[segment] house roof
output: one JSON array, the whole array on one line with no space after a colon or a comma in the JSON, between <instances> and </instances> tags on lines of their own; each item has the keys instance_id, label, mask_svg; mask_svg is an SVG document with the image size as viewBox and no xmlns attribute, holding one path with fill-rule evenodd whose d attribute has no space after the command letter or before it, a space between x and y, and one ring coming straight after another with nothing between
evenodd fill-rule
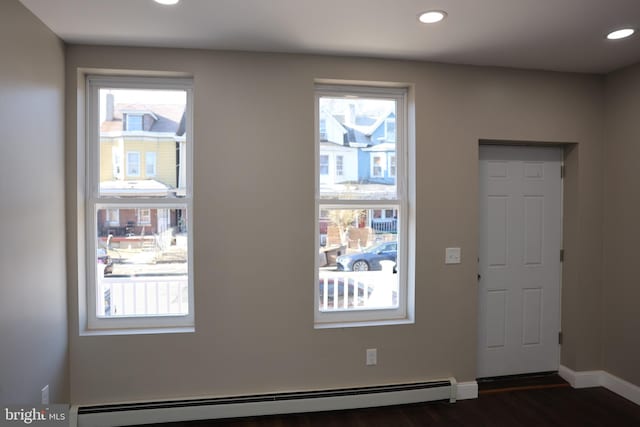
<instances>
[{"instance_id":1,"label":"house roof","mask_svg":"<svg viewBox=\"0 0 640 427\"><path fill-rule=\"evenodd\" d=\"M165 197L169 194L170 187L158 181L150 179L145 180L113 180L100 182L100 194L105 195L119 197L134 196L161 197Z\"/></svg>"},{"instance_id":2,"label":"house roof","mask_svg":"<svg viewBox=\"0 0 640 427\"><path fill-rule=\"evenodd\" d=\"M396 144L392 142L384 142L367 148L363 148L363 151L372 152L383 152L396 151Z\"/></svg>"},{"instance_id":3,"label":"house roof","mask_svg":"<svg viewBox=\"0 0 640 427\"><path fill-rule=\"evenodd\" d=\"M372 116L357 116L353 119L354 123L340 123L347 130L347 135L348 143L365 144L369 146L377 144L379 141L372 139L372 136L380 126L384 124L385 120L391 116L395 116L392 110L388 112L384 113L377 118Z\"/></svg>"},{"instance_id":4,"label":"house roof","mask_svg":"<svg viewBox=\"0 0 640 427\"><path fill-rule=\"evenodd\" d=\"M151 105L135 104L116 104L114 107L113 121L105 121L101 123L101 132L115 132L123 130L123 122L124 114L129 114L137 112L141 114L150 114L154 119L152 126L148 131L150 132L175 134L179 135L184 134L184 125L181 123L185 112L184 105L172 104L155 104Z\"/></svg>"},{"instance_id":5,"label":"house roof","mask_svg":"<svg viewBox=\"0 0 640 427\"><path fill-rule=\"evenodd\" d=\"M324 133L322 133L322 128L320 137L322 142L327 142L339 145L344 145L346 141L345 140L345 135L347 131L343 125L326 109L322 108L320 112L320 117L321 123L324 122Z\"/></svg>"}]
</instances>

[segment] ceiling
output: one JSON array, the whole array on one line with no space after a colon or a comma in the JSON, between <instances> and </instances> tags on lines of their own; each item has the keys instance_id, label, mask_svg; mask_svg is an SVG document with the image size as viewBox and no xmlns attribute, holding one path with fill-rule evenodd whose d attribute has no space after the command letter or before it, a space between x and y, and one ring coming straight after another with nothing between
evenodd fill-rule
<instances>
[{"instance_id":1,"label":"ceiling","mask_svg":"<svg viewBox=\"0 0 640 427\"><path fill-rule=\"evenodd\" d=\"M640 33L626 40L610 41L604 37L611 30L629 26L640 29L640 0L297 0L183 0L176 6L161 6L150 0L20 0L65 42L79 44L196 48L253 51L326 54L434 61L439 62L592 73L606 73L640 61ZM430 25L420 24L417 19L418 12L433 9L445 10L449 15L443 22Z\"/></svg>"}]
</instances>

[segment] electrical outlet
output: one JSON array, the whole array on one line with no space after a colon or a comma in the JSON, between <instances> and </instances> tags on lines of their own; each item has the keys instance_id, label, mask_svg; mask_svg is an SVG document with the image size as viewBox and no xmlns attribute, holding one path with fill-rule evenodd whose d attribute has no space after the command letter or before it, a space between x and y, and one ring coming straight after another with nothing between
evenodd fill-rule
<instances>
[{"instance_id":1,"label":"electrical outlet","mask_svg":"<svg viewBox=\"0 0 640 427\"><path fill-rule=\"evenodd\" d=\"M366 365L368 366L377 364L377 349L373 348L374 349L367 349L366 352Z\"/></svg>"},{"instance_id":2,"label":"electrical outlet","mask_svg":"<svg viewBox=\"0 0 640 427\"><path fill-rule=\"evenodd\" d=\"M47 385L41 389L41 404L46 405L50 404L49 399L49 385Z\"/></svg>"}]
</instances>

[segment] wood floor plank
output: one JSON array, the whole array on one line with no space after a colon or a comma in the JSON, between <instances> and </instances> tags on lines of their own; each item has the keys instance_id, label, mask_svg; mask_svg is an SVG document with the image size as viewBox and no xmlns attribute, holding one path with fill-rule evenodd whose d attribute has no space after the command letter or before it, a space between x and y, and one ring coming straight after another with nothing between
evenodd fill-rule
<instances>
[{"instance_id":1,"label":"wood floor plank","mask_svg":"<svg viewBox=\"0 0 640 427\"><path fill-rule=\"evenodd\" d=\"M541 388L534 387L529 389L507 389L497 392L480 395L478 399L459 401L453 404L446 402L433 402L407 405L340 411L283 415L234 419L169 423L161 424L162 427L424 427L514 427L542 427L547 426L570 427L640 427L640 407L629 401L603 388L575 389L564 387Z\"/></svg>"}]
</instances>

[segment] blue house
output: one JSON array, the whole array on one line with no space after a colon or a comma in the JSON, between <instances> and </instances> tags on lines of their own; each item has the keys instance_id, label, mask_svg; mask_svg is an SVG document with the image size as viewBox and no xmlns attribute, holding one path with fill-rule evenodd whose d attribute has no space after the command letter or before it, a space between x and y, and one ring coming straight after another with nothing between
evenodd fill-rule
<instances>
[{"instance_id":1,"label":"blue house","mask_svg":"<svg viewBox=\"0 0 640 427\"><path fill-rule=\"evenodd\" d=\"M391 185L395 183L396 175L396 117L394 112L390 112L376 120L369 117L357 116L354 125L342 124L347 131L346 135L349 146L358 148L358 181L371 183Z\"/></svg>"}]
</instances>

